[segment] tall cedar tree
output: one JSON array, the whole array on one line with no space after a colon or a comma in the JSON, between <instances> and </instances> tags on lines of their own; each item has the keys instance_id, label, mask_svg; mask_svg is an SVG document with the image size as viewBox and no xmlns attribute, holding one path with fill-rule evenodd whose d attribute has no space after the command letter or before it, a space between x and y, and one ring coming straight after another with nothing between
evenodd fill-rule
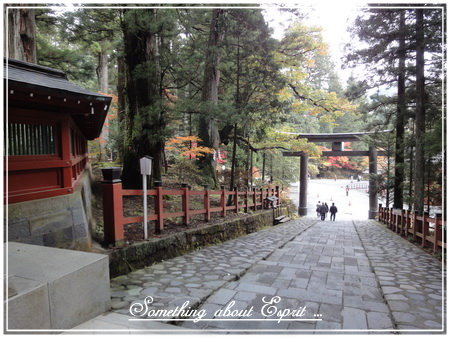
<instances>
[{"instance_id":1,"label":"tall cedar tree","mask_svg":"<svg viewBox=\"0 0 450 338\"><path fill-rule=\"evenodd\" d=\"M161 134L166 129L166 121L162 101L161 78L159 65L158 36L154 23L157 19L157 9L123 9L122 27L124 39L124 49L126 69L126 114L129 121L128 139L131 141L124 155L122 179L125 187L141 187L141 178L138 165L140 158L146 155L153 157L153 167L152 178L161 182L164 145L164 140Z\"/></svg>"},{"instance_id":2,"label":"tall cedar tree","mask_svg":"<svg viewBox=\"0 0 450 338\"><path fill-rule=\"evenodd\" d=\"M218 92L220 77L219 67L221 58L221 53L220 48L224 37L225 9L213 9L212 14L209 39L206 51L204 75L201 100L206 103L216 104L218 101ZM207 112L202 112L199 118L199 137L202 141L200 145L218 151L220 141L220 137L216 119ZM205 176L212 179L212 184L217 187L216 162L216 157L212 154L207 154L199 159L199 166L202 170Z\"/></svg>"},{"instance_id":3,"label":"tall cedar tree","mask_svg":"<svg viewBox=\"0 0 450 338\"><path fill-rule=\"evenodd\" d=\"M35 9L23 8L7 8L8 20L8 57L15 59L33 63L37 63L36 48L36 36L35 13Z\"/></svg>"}]
</instances>

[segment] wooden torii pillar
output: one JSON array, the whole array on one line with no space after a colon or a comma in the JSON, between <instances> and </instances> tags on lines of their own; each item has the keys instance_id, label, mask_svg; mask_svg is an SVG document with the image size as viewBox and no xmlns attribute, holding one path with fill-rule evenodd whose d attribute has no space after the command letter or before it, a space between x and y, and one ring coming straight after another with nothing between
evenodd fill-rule
<instances>
[{"instance_id":1,"label":"wooden torii pillar","mask_svg":"<svg viewBox=\"0 0 450 338\"><path fill-rule=\"evenodd\" d=\"M316 134L296 134L298 138L307 138L309 142L332 142L332 151L322 151L323 156L369 156L369 174L372 175L377 174L377 156L383 156L378 154L375 146L369 146L369 151L361 151L355 150L343 151L343 142L358 141L361 135L375 134L375 132L355 132L353 133ZM296 157L300 157L300 176L299 199L299 205L298 212L301 217L307 215L307 197L308 155L303 152L283 152L283 156ZM369 206L368 219L375 219L378 214L378 206L377 185L375 180L371 179L369 181ZM382 133L391 132L389 131L382 131Z\"/></svg>"}]
</instances>

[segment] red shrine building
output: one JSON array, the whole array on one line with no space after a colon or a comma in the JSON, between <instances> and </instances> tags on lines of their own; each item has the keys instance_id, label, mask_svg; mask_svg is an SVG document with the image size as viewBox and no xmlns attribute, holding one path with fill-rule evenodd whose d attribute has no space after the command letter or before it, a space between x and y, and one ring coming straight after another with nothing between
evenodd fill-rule
<instances>
[{"instance_id":1,"label":"red shrine building","mask_svg":"<svg viewBox=\"0 0 450 338\"><path fill-rule=\"evenodd\" d=\"M91 203L91 174L87 154L87 140L93 140L100 135L111 101L110 97L86 90L70 82L64 72L50 68L12 59L5 59L4 64L5 96L6 105L4 154L5 158L5 177L4 202L6 211L7 240L49 246L75 248L90 246L90 226L92 226Z\"/></svg>"}]
</instances>

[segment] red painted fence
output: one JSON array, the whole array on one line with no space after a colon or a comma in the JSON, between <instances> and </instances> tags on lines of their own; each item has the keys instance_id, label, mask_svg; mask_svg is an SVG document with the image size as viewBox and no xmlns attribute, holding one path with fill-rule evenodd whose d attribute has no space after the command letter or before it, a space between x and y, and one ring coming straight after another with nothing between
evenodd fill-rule
<instances>
[{"instance_id":1,"label":"red painted fence","mask_svg":"<svg viewBox=\"0 0 450 338\"><path fill-rule=\"evenodd\" d=\"M418 212L410 212L409 210L405 210L389 208L383 208L380 203L379 208L379 221L387 225L387 228L390 229L401 236L407 237L411 235L413 240L421 243L422 247L432 247L434 254L446 247L445 238L445 227L446 222L442 220L440 215L434 218L429 217L425 211L423 215L419 215Z\"/></svg>"},{"instance_id":2,"label":"red painted fence","mask_svg":"<svg viewBox=\"0 0 450 338\"><path fill-rule=\"evenodd\" d=\"M165 189L161 186L157 186L153 189L147 191L147 196L155 196L155 213L148 215L148 221L155 221L155 233L159 234L164 228L164 219L178 217L183 217L183 223L187 225L192 215L203 215L206 222L211 221L211 213L220 213L221 217L225 217L229 211L237 213L242 209L246 212L250 210L260 210L268 207L265 199L270 196L274 196L280 199L280 192L279 187L263 189L255 189L243 191L228 191L222 185L221 190L216 190L192 191L185 184L181 189L177 190L173 189ZM123 196L143 196L143 190L137 190L123 189L121 182L114 183L103 182L103 206L104 234L105 242L109 244L119 245L123 243L124 239L124 225L134 223L143 223L143 216L124 217L123 210ZM164 196L182 196L182 211L176 212L165 212L163 203ZM190 209L190 196L203 196L203 209ZM211 206L211 196L220 196L220 206L216 207ZM227 205L228 196L233 196L233 205Z\"/></svg>"}]
</instances>

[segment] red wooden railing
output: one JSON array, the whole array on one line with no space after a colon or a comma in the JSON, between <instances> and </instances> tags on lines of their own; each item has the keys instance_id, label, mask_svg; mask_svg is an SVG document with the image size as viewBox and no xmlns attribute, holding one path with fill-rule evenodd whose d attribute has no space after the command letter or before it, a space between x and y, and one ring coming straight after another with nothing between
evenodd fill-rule
<instances>
[{"instance_id":1,"label":"red wooden railing","mask_svg":"<svg viewBox=\"0 0 450 338\"><path fill-rule=\"evenodd\" d=\"M419 242L424 247L432 247L434 253L446 248L445 235L444 236L446 222L442 220L441 216L439 214L432 219L425 211L423 215L419 215L418 212L412 212L408 210L395 209L391 208L383 208L380 203L379 208L379 221L387 225L387 228L404 237L412 236L412 240Z\"/></svg>"},{"instance_id":2,"label":"red wooden railing","mask_svg":"<svg viewBox=\"0 0 450 338\"><path fill-rule=\"evenodd\" d=\"M161 186L155 186L155 188L147 191L147 196L155 196L154 200L155 212L148 215L148 221L155 221L155 234L161 233L164 228L164 219L179 217L183 217L183 223L188 226L191 216L196 215L203 215L206 222L210 221L212 213L220 213L221 217L225 217L228 212L233 212L238 213L240 209L246 212L250 210L259 210L270 207L265 200L268 196L274 196L280 199L280 191L278 186L264 189L256 189L241 191L236 189L232 191L226 190L223 185L220 190L209 190L205 187L205 191L192 191L188 186L183 184L181 189L165 189ZM103 208L104 230L104 239L107 244L122 245L124 240L124 225L134 223L143 223L143 216L139 216L125 217L123 211L123 196L143 196L143 190L138 190L123 189L121 182L112 183L108 182L103 182ZM181 196L181 211L175 212L164 212L164 196L175 196ZM190 196L203 196L203 209L190 209ZM220 206L216 207L211 206L211 196L220 196ZM228 197L233 196L231 205L227 205Z\"/></svg>"}]
</instances>

